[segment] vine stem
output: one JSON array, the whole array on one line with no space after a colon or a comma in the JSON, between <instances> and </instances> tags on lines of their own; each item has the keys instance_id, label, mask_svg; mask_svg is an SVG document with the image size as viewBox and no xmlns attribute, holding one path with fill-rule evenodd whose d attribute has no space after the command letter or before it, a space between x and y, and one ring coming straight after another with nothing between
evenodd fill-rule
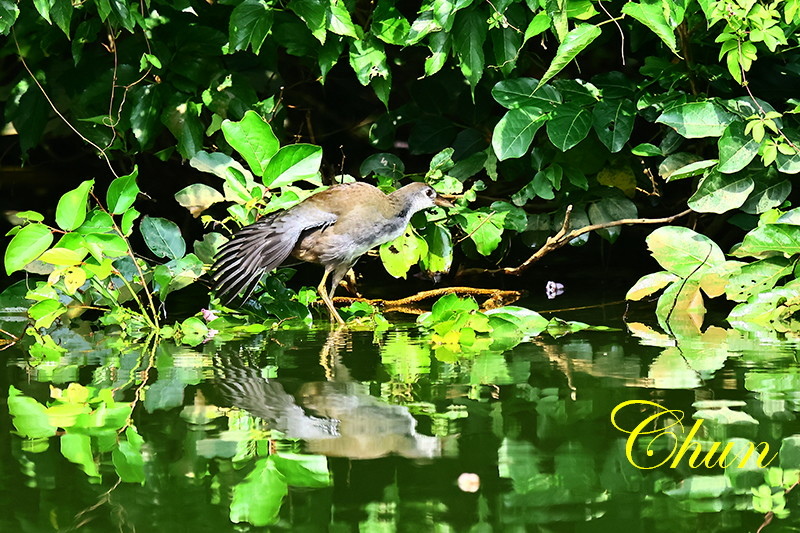
<instances>
[{"instance_id":1,"label":"vine stem","mask_svg":"<svg viewBox=\"0 0 800 533\"><path fill-rule=\"evenodd\" d=\"M132 261L141 281L142 287L147 297L151 316L149 316L144 305L123 275L120 274L120 278L129 290L142 311L142 314L145 318L150 326L157 330L160 328L157 310L151 293L148 289L145 279L144 274L133 253L130 243L114 219L112 214L104 207L92 190L91 194L99 208L111 218L114 230L121 239L125 242L128 256Z\"/></svg>"},{"instance_id":2,"label":"vine stem","mask_svg":"<svg viewBox=\"0 0 800 533\"><path fill-rule=\"evenodd\" d=\"M115 177L119 177L112 165L106 151L79 132L66 118L58 109L32 71L23 57L21 49L17 40L15 30L12 28L12 35L20 61L26 71L37 86L48 103L53 110L64 123L77 135L85 142L95 148L103 158L111 172Z\"/></svg>"}]
</instances>

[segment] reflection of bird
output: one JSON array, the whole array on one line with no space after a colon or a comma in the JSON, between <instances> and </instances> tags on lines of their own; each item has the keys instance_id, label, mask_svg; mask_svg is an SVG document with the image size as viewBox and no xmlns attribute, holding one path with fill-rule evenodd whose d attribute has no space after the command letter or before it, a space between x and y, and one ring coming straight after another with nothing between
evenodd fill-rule
<instances>
[{"instance_id":1,"label":"reflection of bird","mask_svg":"<svg viewBox=\"0 0 800 533\"><path fill-rule=\"evenodd\" d=\"M411 183L387 195L374 186L364 183L348 183L334 186L310 197L290 209L273 214L258 222L240 230L233 239L221 247L213 269L213 274L218 295L228 303L241 291L247 299L252 294L262 274L280 266L290 255L297 259L323 265L325 270L317 291L329 310L332 318L344 323L333 305L332 298L334 291L345 274L365 252L376 246L391 241L403 233L412 215L434 205L453 206L424 183ZM326 290L326 282L331 276L331 290Z\"/></svg>"},{"instance_id":2,"label":"reflection of bird","mask_svg":"<svg viewBox=\"0 0 800 533\"><path fill-rule=\"evenodd\" d=\"M298 394L303 407L319 416L308 415L283 388L279 382L262 378L257 369L218 359L218 386L228 402L266 421L289 438L304 439L309 452L330 456L367 459L396 454L409 458L432 458L441 454L440 438L421 434L416 431L417 422L405 406L388 404L368 394L366 385L355 381L315 382L303 384Z\"/></svg>"}]
</instances>

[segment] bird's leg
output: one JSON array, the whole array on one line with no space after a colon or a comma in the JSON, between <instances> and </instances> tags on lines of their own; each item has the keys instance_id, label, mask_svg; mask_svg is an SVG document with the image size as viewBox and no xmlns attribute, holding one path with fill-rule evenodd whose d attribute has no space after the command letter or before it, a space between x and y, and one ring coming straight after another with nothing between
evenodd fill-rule
<instances>
[{"instance_id":1,"label":"bird's leg","mask_svg":"<svg viewBox=\"0 0 800 533\"><path fill-rule=\"evenodd\" d=\"M320 296L329 310L331 321L335 320L342 325L346 323L340 316L333 303L332 298L333 290L331 290L329 295L326 285L326 282L330 272L327 268L324 273L321 281L317 289Z\"/></svg>"}]
</instances>

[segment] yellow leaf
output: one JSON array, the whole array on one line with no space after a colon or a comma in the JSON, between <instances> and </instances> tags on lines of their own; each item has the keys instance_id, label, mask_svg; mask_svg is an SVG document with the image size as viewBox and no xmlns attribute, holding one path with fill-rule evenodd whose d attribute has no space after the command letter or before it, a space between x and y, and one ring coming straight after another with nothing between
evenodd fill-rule
<instances>
[{"instance_id":1,"label":"yellow leaf","mask_svg":"<svg viewBox=\"0 0 800 533\"><path fill-rule=\"evenodd\" d=\"M633 171L628 167L622 168L605 168L598 173L597 179L600 184L618 188L627 196L631 198L635 195L636 187L636 180Z\"/></svg>"},{"instance_id":2,"label":"yellow leaf","mask_svg":"<svg viewBox=\"0 0 800 533\"><path fill-rule=\"evenodd\" d=\"M79 287L83 285L86 280L86 273L81 267L72 267L64 270L64 283L65 289L69 294L73 294Z\"/></svg>"}]
</instances>

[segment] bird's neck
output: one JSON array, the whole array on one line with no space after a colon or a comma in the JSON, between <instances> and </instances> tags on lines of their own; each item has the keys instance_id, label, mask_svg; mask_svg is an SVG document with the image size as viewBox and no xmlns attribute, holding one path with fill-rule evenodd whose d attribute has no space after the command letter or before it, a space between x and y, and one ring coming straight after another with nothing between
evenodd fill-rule
<instances>
[{"instance_id":1,"label":"bird's neck","mask_svg":"<svg viewBox=\"0 0 800 533\"><path fill-rule=\"evenodd\" d=\"M389 204L391 207L390 217L402 220L407 223L416 211L412 211L413 205L412 198L401 188L388 195Z\"/></svg>"}]
</instances>

